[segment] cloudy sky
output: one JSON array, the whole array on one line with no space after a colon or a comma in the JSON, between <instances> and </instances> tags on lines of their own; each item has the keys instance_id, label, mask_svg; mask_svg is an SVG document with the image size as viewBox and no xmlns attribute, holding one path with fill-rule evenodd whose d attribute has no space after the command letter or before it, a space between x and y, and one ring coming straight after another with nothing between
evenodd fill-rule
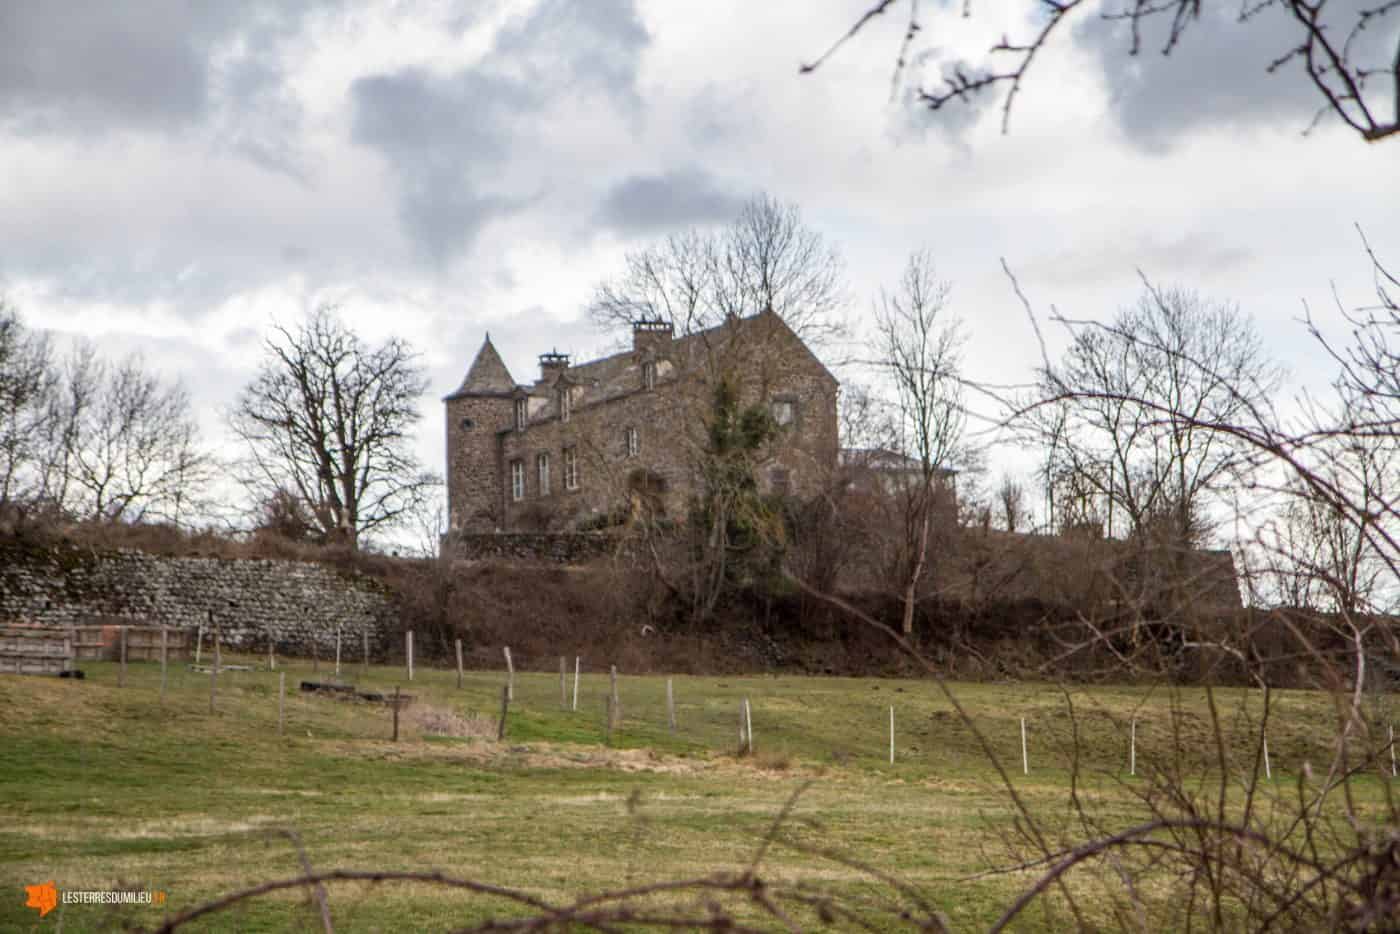
<instances>
[{"instance_id":1,"label":"cloudy sky","mask_svg":"<svg viewBox=\"0 0 1400 934\"><path fill-rule=\"evenodd\" d=\"M140 349L155 368L186 381L214 439L220 412L255 368L266 328L330 301L370 340L400 334L421 349L433 381L419 448L427 464L442 464L440 406L489 330L518 380L534 375L536 354L551 348L587 355L613 340L591 331L582 312L595 283L618 270L624 251L686 226L724 223L743 199L762 190L792 203L845 254L852 311L859 317L915 247L932 249L968 329L970 374L1003 383L1026 379L1037 357L1034 334L999 265L1006 258L1039 311L1105 319L1138 292L1138 273L1241 303L1300 384L1325 375L1297 321L1306 300L1317 311L1365 302L1372 284L1355 226L1400 266L1400 139L1369 145L1332 120L1303 136L1319 101L1292 66L1265 73L1293 36L1284 13L1268 8L1245 27L1234 22L1235 6L1205 16L1174 55L1128 57L1124 30L1088 17L1066 29L1038 63L1003 136L996 101L933 115L910 103L909 83L1010 34L1026 36L1030 3L974 4L972 19L927 2L915 66L892 95L890 76L904 21L876 21L815 74L799 78L798 65L822 52L866 5L862 0L706 0L462 0L182 2L178 0L5 0L0 5L0 289L34 327L94 337L115 353Z\"/></svg>"}]
</instances>

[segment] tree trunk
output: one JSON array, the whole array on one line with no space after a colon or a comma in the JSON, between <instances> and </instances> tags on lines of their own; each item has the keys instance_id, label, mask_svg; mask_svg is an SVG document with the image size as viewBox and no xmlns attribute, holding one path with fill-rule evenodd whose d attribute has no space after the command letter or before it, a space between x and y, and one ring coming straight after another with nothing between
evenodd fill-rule
<instances>
[{"instance_id":1,"label":"tree trunk","mask_svg":"<svg viewBox=\"0 0 1400 934\"><path fill-rule=\"evenodd\" d=\"M922 510L915 561L911 569L905 589L902 631L904 635L908 636L913 634L914 609L917 597L917 586L922 574L926 561L929 532L929 505L926 499Z\"/></svg>"}]
</instances>

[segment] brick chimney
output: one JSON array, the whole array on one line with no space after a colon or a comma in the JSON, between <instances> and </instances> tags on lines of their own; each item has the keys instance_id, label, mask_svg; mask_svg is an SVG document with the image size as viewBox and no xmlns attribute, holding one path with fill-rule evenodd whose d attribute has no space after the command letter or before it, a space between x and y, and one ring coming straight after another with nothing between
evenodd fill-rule
<instances>
[{"instance_id":1,"label":"brick chimney","mask_svg":"<svg viewBox=\"0 0 1400 934\"><path fill-rule=\"evenodd\" d=\"M539 355L541 382L553 382L556 377L568 369L569 365L569 355L559 353L557 349L547 353Z\"/></svg>"},{"instance_id":2,"label":"brick chimney","mask_svg":"<svg viewBox=\"0 0 1400 934\"><path fill-rule=\"evenodd\" d=\"M659 318L655 319L642 319L633 321L633 351L652 349L658 352L663 351L671 342L673 338L673 325L669 322Z\"/></svg>"}]
</instances>

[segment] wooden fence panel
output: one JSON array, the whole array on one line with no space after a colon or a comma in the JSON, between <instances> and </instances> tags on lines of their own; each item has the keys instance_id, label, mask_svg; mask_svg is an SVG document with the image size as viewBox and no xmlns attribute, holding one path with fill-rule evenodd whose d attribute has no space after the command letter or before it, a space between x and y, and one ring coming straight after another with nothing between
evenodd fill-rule
<instances>
[{"instance_id":1,"label":"wooden fence panel","mask_svg":"<svg viewBox=\"0 0 1400 934\"><path fill-rule=\"evenodd\" d=\"M42 630L14 627L0 628L0 674L49 674L56 675L72 670L75 651L71 633L64 630Z\"/></svg>"}]
</instances>

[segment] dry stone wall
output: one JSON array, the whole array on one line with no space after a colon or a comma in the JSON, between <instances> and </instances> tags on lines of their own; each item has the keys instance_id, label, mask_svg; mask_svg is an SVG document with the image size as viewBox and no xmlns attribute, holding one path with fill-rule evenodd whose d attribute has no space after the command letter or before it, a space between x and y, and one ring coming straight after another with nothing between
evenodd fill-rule
<instances>
[{"instance_id":1,"label":"dry stone wall","mask_svg":"<svg viewBox=\"0 0 1400 934\"><path fill-rule=\"evenodd\" d=\"M74 545L41 546L0 541L0 621L63 626L118 619L193 630L213 619L224 645L239 650L264 652L270 638L281 654L310 655L314 645L324 659L334 652L337 625L342 627L345 657L359 659L363 633L369 632L372 656L381 653L397 611L391 594L375 580L317 564L275 560L161 556L129 551L97 551Z\"/></svg>"}]
</instances>

